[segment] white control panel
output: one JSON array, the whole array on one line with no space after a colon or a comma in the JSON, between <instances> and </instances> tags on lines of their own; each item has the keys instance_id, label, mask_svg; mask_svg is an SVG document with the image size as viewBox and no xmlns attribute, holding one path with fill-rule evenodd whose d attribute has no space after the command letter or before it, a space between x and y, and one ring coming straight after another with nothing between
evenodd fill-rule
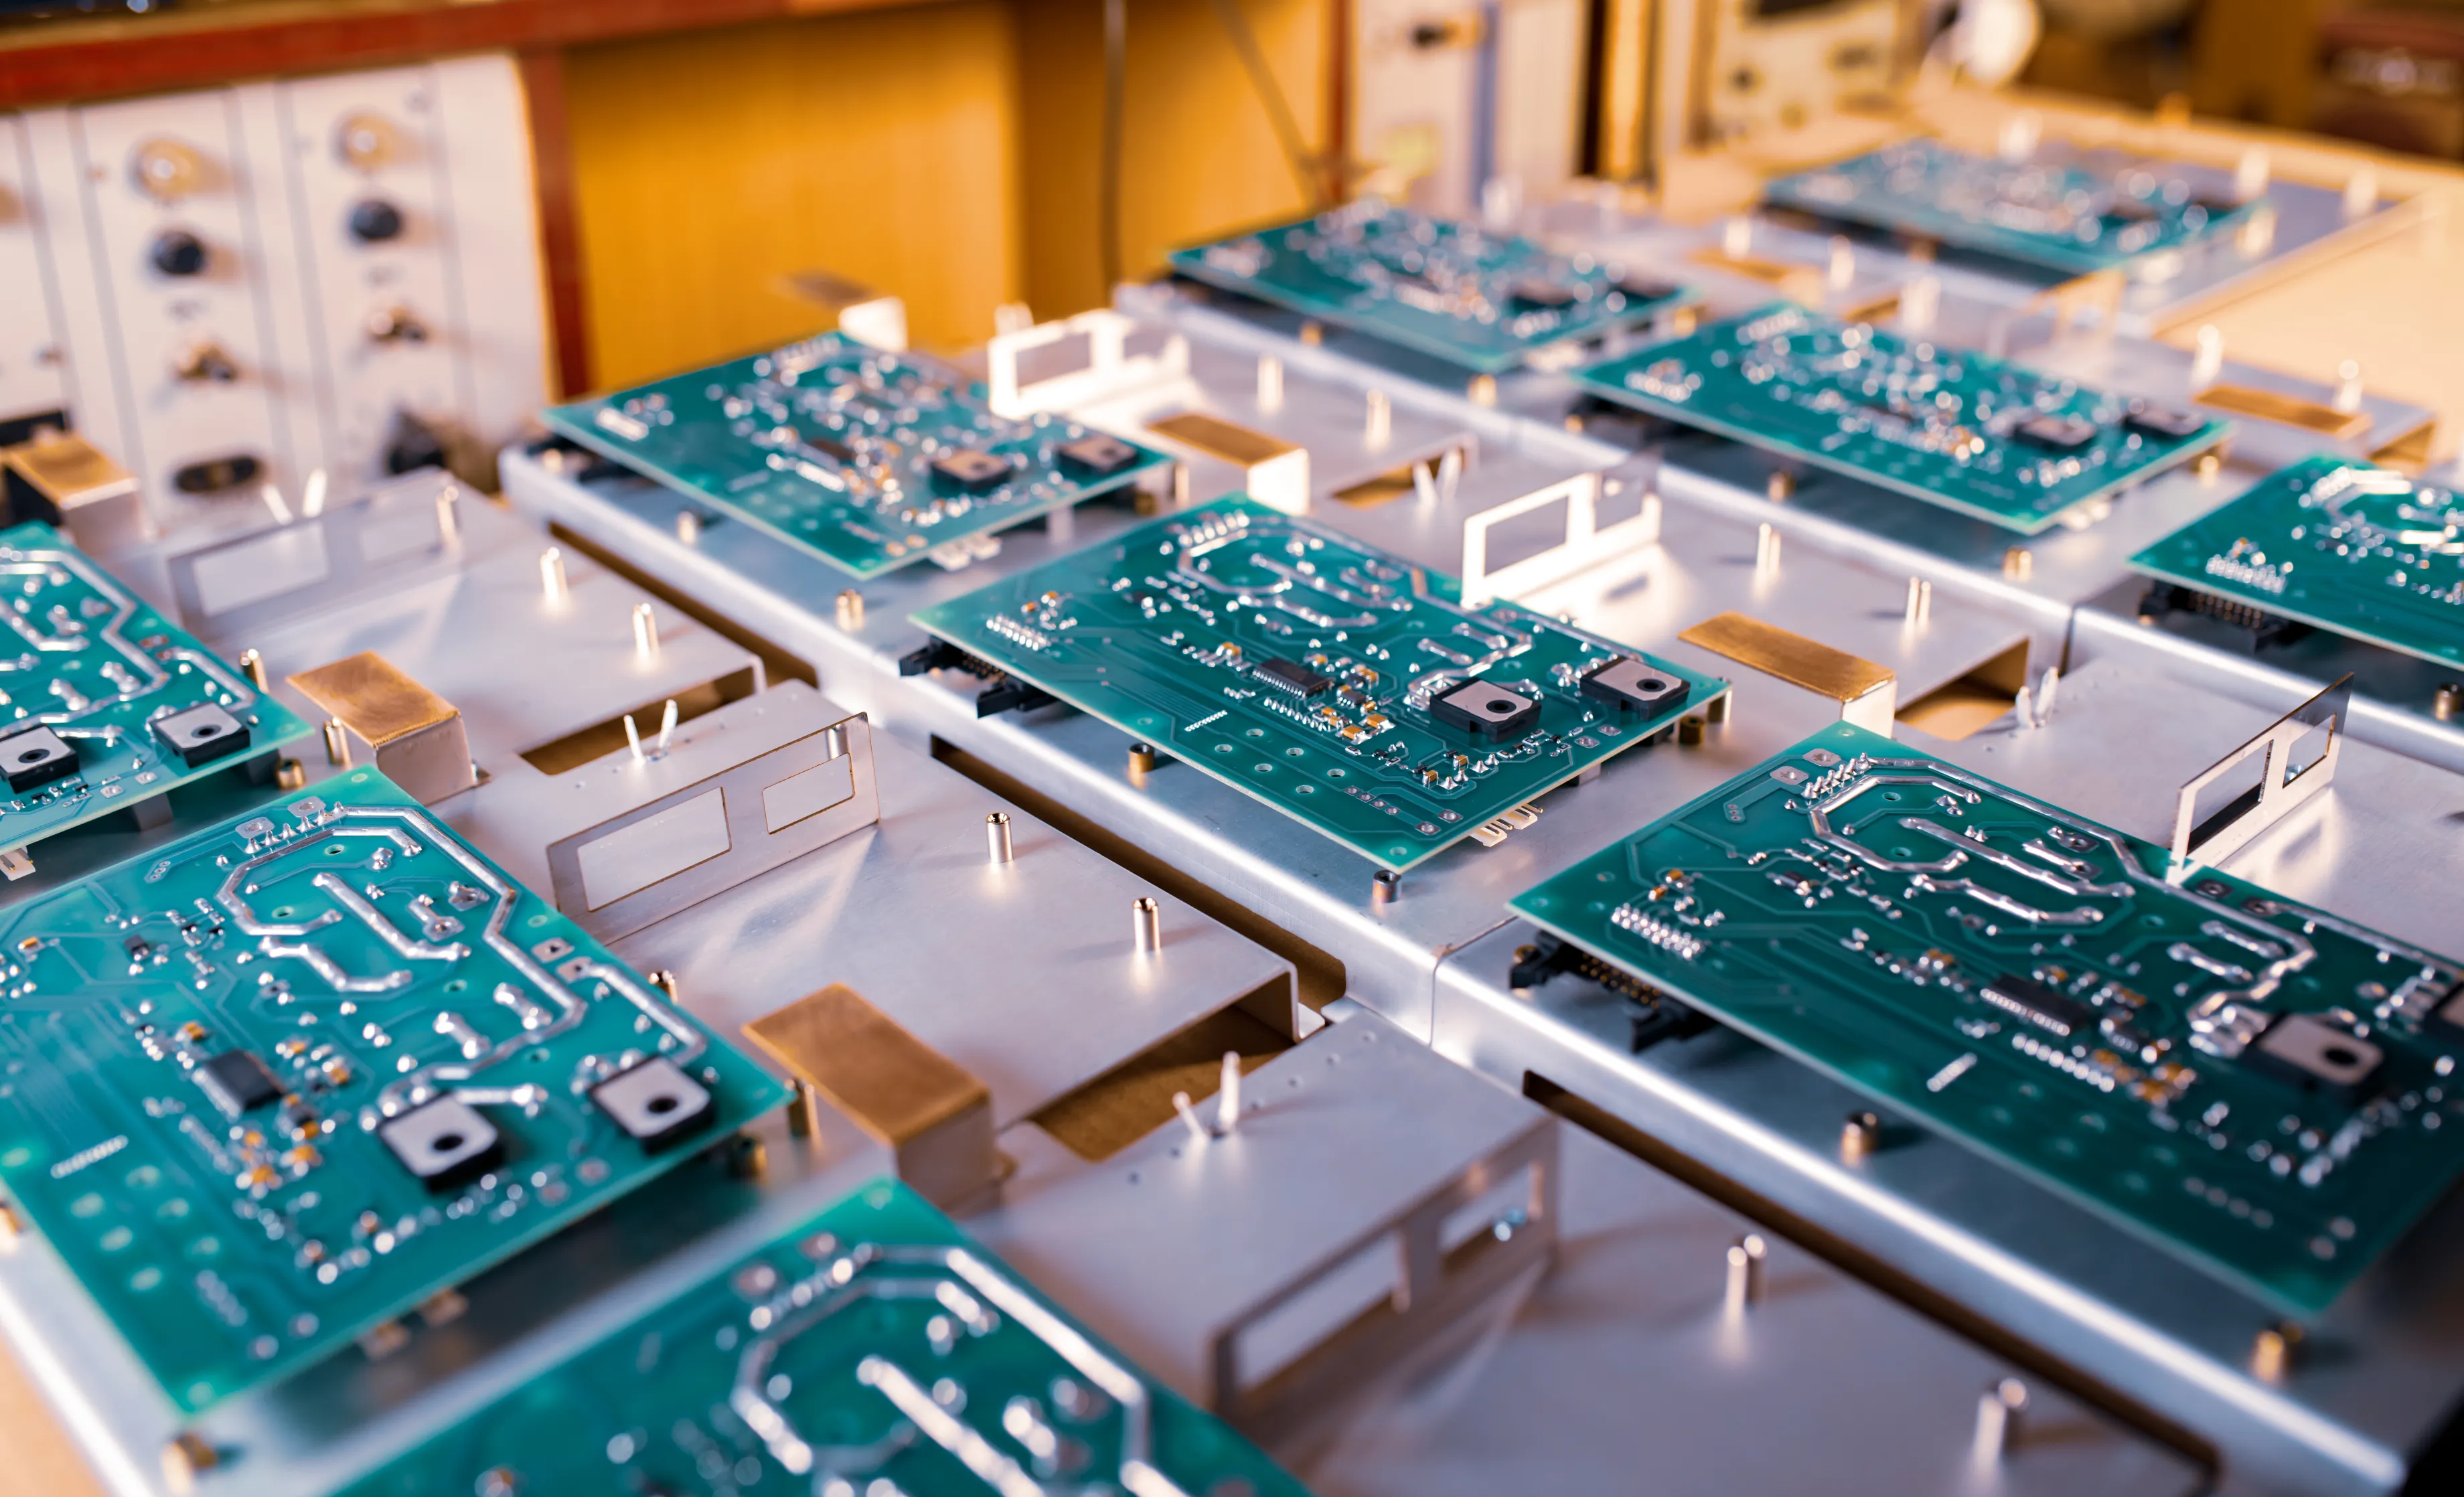
<instances>
[{"instance_id":1,"label":"white control panel","mask_svg":"<svg viewBox=\"0 0 2464 1497\"><path fill-rule=\"evenodd\" d=\"M0 115L0 287L9 288L5 312L0 312L0 423L61 408L67 404L59 366L62 360L42 268L37 223L22 128L14 119Z\"/></svg>"},{"instance_id":2,"label":"white control panel","mask_svg":"<svg viewBox=\"0 0 2464 1497\"><path fill-rule=\"evenodd\" d=\"M1552 198L1574 172L1580 127L1580 91L1567 86L1583 69L1586 11L1573 0L1362 0L1353 8L1353 72L1349 98L1351 137L1374 172L1365 187L1425 211L1458 217L1497 210L1509 217L1517 202Z\"/></svg>"},{"instance_id":3,"label":"white control panel","mask_svg":"<svg viewBox=\"0 0 2464 1497\"><path fill-rule=\"evenodd\" d=\"M44 295L0 304L0 417L66 407L73 425L139 476L153 523L170 532L209 532L260 521L268 484L296 505L318 472L338 495L429 461L480 470L545 398L545 335L538 271L536 215L523 100L511 59L487 55L368 73L271 82L1 117L22 143L27 253L38 256ZM19 394L8 351L38 337L58 346L50 386ZM0 274L6 274L11 222L0 213Z\"/></svg>"}]
</instances>

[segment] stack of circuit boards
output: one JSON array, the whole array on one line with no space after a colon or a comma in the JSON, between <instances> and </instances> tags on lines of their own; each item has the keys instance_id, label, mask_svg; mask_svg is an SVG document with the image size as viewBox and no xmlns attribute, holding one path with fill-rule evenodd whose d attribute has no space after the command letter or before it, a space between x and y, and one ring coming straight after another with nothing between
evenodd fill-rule
<instances>
[{"instance_id":1,"label":"stack of circuit boards","mask_svg":"<svg viewBox=\"0 0 2464 1497\"><path fill-rule=\"evenodd\" d=\"M2309 630L2464 668L2464 502L2452 488L2357 457L2321 455L2221 490L2232 428L2177 402L2072 378L1957 341L1927 318L1843 319L1784 300L1697 318L1694 294L1611 236L1526 237L1371 198L1177 252L1154 385L1028 409L951 364L829 333L543 413L557 436L506 457L561 541L598 548L1001 800L1050 803L1032 845L1005 810L947 826L884 795L869 851L830 880L776 870L690 936L617 949L799 972L869 942L883 969L926 973L917 942L992 943L965 918L1038 883L1067 838L1206 897L1279 960L1309 966L1328 1019L1428 1043L1504 1084L1507 1102L1589 1126L1881 1280L1910 1280L1926 1313L2064 1371L2218 1487L2391 1490L2432 1450L2464 1378L2441 1325L2388 1353L2370 1340L2455 1285L2446 1201L2464 1174L2464 943L2416 917L2452 866L2377 868L2318 791L2365 749L2334 687L2179 792L2173 842L2140 799L2177 744L2208 762L2256 687L2150 627L2170 612L2287 642ZM1120 1287L1072 1281L992 1211L882 1178L822 1200L745 1186L750 1124L818 1139L838 1097L782 1081L473 846L486 818L424 804L366 764L311 784L283 753L313 730L43 526L0 533L15 663L0 658L0 1190L179 1417L261 1399L275 1425L367 1398L384 1430L306 1477L331 1497L1306 1497L1274 1457L1312 1445L1243 1418L1294 1371L1235 1375L1267 1315L1237 1325L1168 1260L1155 1276L1205 1367L1086 1324ZM1317 1028L1275 988L1015 1107L1005 1084L871 1140L905 1172L966 1111L996 1186L1092 1200L1086 1235L1201 1219L1216 1197L1269 1188L1246 1144L1305 1114L1240 1097L1243 1065ZM1770 183L1767 207L2052 276L2137 275L2219 252L2259 199L2131 162L1973 157L1917 140ZM1354 1393L1425 1439L1519 1332L1465 1308L1478 1253L1542 1222L1556 1232L1554 1153L1356 1238L1323 1343L1358 1359ZM1729 1384L1789 1347L1768 1229L1741 1230L1634 1291ZM429 1359L320 1398L317 1380L562 1233L575 1256L606 1259L605 1304L553 1304L520 1332L421 1344ZM1295 505L1190 492L1183 468L1135 439L1176 415L1342 467ZM2087 1438L2031 1426L2015 1379L1962 1385L1942 1490L2039 1490L2012 1456ZM1067 951L1049 985L1089 1029L1202 964L1150 896L1130 903L1126 976ZM1429 1286L1479 1335L1450 1376L1390 1383L1374 1353ZM1520 518L1559 504L1579 567L1483 569ZM2415 822L2464 817L2464 746L2401 767ZM913 881L935 928L867 931L839 916L863 880ZM2309 807L2245 866L2193 850L2214 827ZM559 789L649 774L682 712ZM1021 993L934 991L950 1029L1007 1038L986 1007ZM246 1451L174 1447L235 1494L259 1478ZM1475 1462L1427 1491L1564 1488ZM1100 1147L1070 1131L1116 1104L1150 1131ZM1873 662L1707 600L1833 627ZM662 649L652 605L636 608L634 657Z\"/></svg>"},{"instance_id":2,"label":"stack of circuit boards","mask_svg":"<svg viewBox=\"0 0 2464 1497\"><path fill-rule=\"evenodd\" d=\"M195 1417L361 1354L391 1354L407 1315L446 1324L458 1286L672 1172L719 1172L755 1144L738 1132L789 1099L787 1089L373 766L347 767L309 787L281 752L307 730L250 676L168 623L47 526L25 524L0 538L21 653L7 686L19 721L0 740L14 799L0 806L0 828L32 878L0 912L0 1225L36 1232L178 1417ZM555 1372L354 1479L348 1492L575 1491L613 1466L630 1491L951 1490L957 1481L1003 1491L1067 1471L1127 1493L1301 1490L1227 1425L1149 1382L917 1198L886 1181L865 1189ZM261 1481L248 1455L186 1435L165 1455L179 1488L222 1466L240 1491ZM1030 1402L1045 1441L988 1456L992 1439ZM137 854L82 876L45 874L133 844ZM979 1432L951 1389L969 1389L995 1424ZM963 1352L945 1344L949 1307L964 1305ZM709 1409L704 1423L666 1417L682 1406Z\"/></svg>"}]
</instances>

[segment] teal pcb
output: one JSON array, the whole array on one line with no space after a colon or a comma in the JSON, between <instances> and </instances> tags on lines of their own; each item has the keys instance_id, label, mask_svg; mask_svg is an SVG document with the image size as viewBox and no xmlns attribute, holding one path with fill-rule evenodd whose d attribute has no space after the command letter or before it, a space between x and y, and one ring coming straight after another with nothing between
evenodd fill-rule
<instances>
[{"instance_id":1,"label":"teal pcb","mask_svg":"<svg viewBox=\"0 0 2464 1497\"><path fill-rule=\"evenodd\" d=\"M1574 380L1602 398L2030 534L2043 531L2078 506L2091 504L2218 445L2231 430L2228 424L2108 394L1985 355L1947 348L1777 301L1752 313L1706 324L1690 335L1576 371Z\"/></svg>"},{"instance_id":2,"label":"teal pcb","mask_svg":"<svg viewBox=\"0 0 2464 1497\"><path fill-rule=\"evenodd\" d=\"M1358 331L1476 371L1502 374L1545 349L1639 325L1690 299L1681 288L1637 269L1628 270L1582 255L1558 254L1525 239L1422 215L1370 198L1309 218L1173 253L1171 263L1182 275Z\"/></svg>"},{"instance_id":3,"label":"teal pcb","mask_svg":"<svg viewBox=\"0 0 2464 1497\"><path fill-rule=\"evenodd\" d=\"M1529 802L1725 693L1726 682L1694 674L1507 602L1464 608L1454 581L1237 495L1151 522L1111 542L1013 576L914 615L916 622L958 649L1104 719L1395 870L1408 868L1468 836L1492 847L1540 814Z\"/></svg>"},{"instance_id":4,"label":"teal pcb","mask_svg":"<svg viewBox=\"0 0 2464 1497\"><path fill-rule=\"evenodd\" d=\"M576 441L866 579L932 557L956 565L986 553L992 533L1135 481L1169 459L1110 434L1042 413L1016 419L996 415L965 375L916 356L886 352L836 333L543 412L547 426Z\"/></svg>"},{"instance_id":5,"label":"teal pcb","mask_svg":"<svg viewBox=\"0 0 2464 1497\"><path fill-rule=\"evenodd\" d=\"M432 1497L441 1493L662 1494L666 1497L777 1497L867 1493L919 1497L1040 1493L1125 1497L1307 1497L1303 1487L1234 1430L1157 1384L1095 1338L905 1186L879 1180L392 1461L341 1497Z\"/></svg>"},{"instance_id":6,"label":"teal pcb","mask_svg":"<svg viewBox=\"0 0 2464 1497\"><path fill-rule=\"evenodd\" d=\"M1922 137L1885 146L1856 158L1774 180L1763 189L1767 205L1900 233L2072 275L2111 270L2145 256L2187 250L2219 235L2257 206L2202 190L2161 163L2132 161L2110 164L2009 161L1964 152Z\"/></svg>"},{"instance_id":7,"label":"teal pcb","mask_svg":"<svg viewBox=\"0 0 2464 1497\"><path fill-rule=\"evenodd\" d=\"M2295 1314L2317 1313L2450 1188L2464 1164L2464 1097L2448 1078L2464 1047L2464 996L2456 964L2206 868L2168 881L2167 852L1881 737L1843 724L1829 728L1512 901L1524 915L1649 984L2029 1175Z\"/></svg>"},{"instance_id":8,"label":"teal pcb","mask_svg":"<svg viewBox=\"0 0 2464 1497\"><path fill-rule=\"evenodd\" d=\"M281 747L306 735L306 724L181 629L166 621L49 526L31 522L0 531L0 615L14 636L15 652L0 663L0 848L15 849Z\"/></svg>"},{"instance_id":9,"label":"teal pcb","mask_svg":"<svg viewBox=\"0 0 2464 1497\"><path fill-rule=\"evenodd\" d=\"M2261 479L2236 498L2132 557L2133 568L2193 593L2247 605L2246 618L2279 616L2436 662L2464 666L2464 503L2453 490L2423 483L2388 469L2331 455L2311 457Z\"/></svg>"},{"instance_id":10,"label":"teal pcb","mask_svg":"<svg viewBox=\"0 0 2464 1497\"><path fill-rule=\"evenodd\" d=\"M781 1084L677 1009L542 900L516 884L374 769L362 768L0 914L0 1181L179 1407L191 1412L320 1360L362 1334L617 1198L784 1099Z\"/></svg>"}]
</instances>

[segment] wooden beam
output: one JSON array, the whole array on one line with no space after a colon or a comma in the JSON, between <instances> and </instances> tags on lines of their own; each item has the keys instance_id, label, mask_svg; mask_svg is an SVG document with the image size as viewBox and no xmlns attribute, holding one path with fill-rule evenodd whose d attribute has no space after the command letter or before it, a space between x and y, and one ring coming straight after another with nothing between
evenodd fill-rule
<instances>
[{"instance_id":1,"label":"wooden beam","mask_svg":"<svg viewBox=\"0 0 2464 1497\"><path fill-rule=\"evenodd\" d=\"M583 43L780 17L877 8L903 0L503 0L476 5L447 0L327 0L321 4L164 14L158 17L42 23L0 32L0 108L129 96L257 77L401 63L447 54L501 49L528 53Z\"/></svg>"},{"instance_id":2,"label":"wooden beam","mask_svg":"<svg viewBox=\"0 0 2464 1497\"><path fill-rule=\"evenodd\" d=\"M593 372L584 291L586 274L582 247L566 93L564 53L555 48L523 51L517 57L531 129L542 281L554 348L555 396L569 400L593 389Z\"/></svg>"}]
</instances>

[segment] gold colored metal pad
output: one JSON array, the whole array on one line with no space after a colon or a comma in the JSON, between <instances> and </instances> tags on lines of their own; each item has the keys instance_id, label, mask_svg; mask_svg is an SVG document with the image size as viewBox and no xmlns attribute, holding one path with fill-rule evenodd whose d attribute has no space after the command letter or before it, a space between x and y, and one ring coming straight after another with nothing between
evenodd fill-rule
<instances>
[{"instance_id":1,"label":"gold colored metal pad","mask_svg":"<svg viewBox=\"0 0 2464 1497\"><path fill-rule=\"evenodd\" d=\"M285 678L326 720L327 754L339 765L371 758L378 768L424 804L434 804L477 783L464 723L456 708L371 650Z\"/></svg>"},{"instance_id":2,"label":"gold colored metal pad","mask_svg":"<svg viewBox=\"0 0 2464 1497\"><path fill-rule=\"evenodd\" d=\"M2194 399L2197 405L2230 414L2292 426L2333 440L2356 439L2370 429L2373 419L2365 411L2339 411L2330 407L2276 392L2228 385L2214 385L2200 391Z\"/></svg>"},{"instance_id":3,"label":"gold colored metal pad","mask_svg":"<svg viewBox=\"0 0 2464 1497\"><path fill-rule=\"evenodd\" d=\"M900 1178L946 1210L974 1198L1000 1177L989 1090L980 1080L920 1041L845 984L834 984L743 1026L747 1039L787 1070L803 1090L821 1097L894 1153Z\"/></svg>"},{"instance_id":4,"label":"gold colored metal pad","mask_svg":"<svg viewBox=\"0 0 2464 1497\"><path fill-rule=\"evenodd\" d=\"M1184 412L1150 422L1148 429L1215 458L1245 468L1295 451L1293 445L1201 412Z\"/></svg>"},{"instance_id":5,"label":"gold colored metal pad","mask_svg":"<svg viewBox=\"0 0 2464 1497\"><path fill-rule=\"evenodd\" d=\"M1731 611L1695 625L1679 634L1682 641L1715 652L1755 670L1841 703L1841 719L1889 737L1896 707L1896 676L1888 669L1747 615Z\"/></svg>"},{"instance_id":6,"label":"gold colored metal pad","mask_svg":"<svg viewBox=\"0 0 2464 1497\"><path fill-rule=\"evenodd\" d=\"M84 439L71 434L52 434L0 451L0 461L53 504L64 512L134 491L136 481L128 473Z\"/></svg>"},{"instance_id":7,"label":"gold colored metal pad","mask_svg":"<svg viewBox=\"0 0 2464 1497\"><path fill-rule=\"evenodd\" d=\"M380 749L399 739L438 725L457 715L455 708L372 650L286 677L288 683L328 716L339 719L365 742Z\"/></svg>"}]
</instances>

